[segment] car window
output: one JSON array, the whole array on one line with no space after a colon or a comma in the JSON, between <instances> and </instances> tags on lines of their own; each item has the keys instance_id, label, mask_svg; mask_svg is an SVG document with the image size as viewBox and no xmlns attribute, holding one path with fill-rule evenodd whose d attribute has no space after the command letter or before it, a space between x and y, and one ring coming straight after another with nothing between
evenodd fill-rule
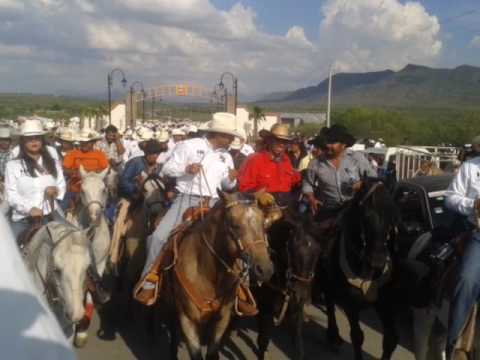
<instances>
[{"instance_id":1,"label":"car window","mask_svg":"<svg viewBox=\"0 0 480 360\"><path fill-rule=\"evenodd\" d=\"M429 203L430 209L432 216L432 220L434 228L439 227L450 228L453 224L456 218L456 214L452 211L446 208L445 203L445 197L442 195L438 196L433 196L429 198Z\"/></svg>"},{"instance_id":2,"label":"car window","mask_svg":"<svg viewBox=\"0 0 480 360\"><path fill-rule=\"evenodd\" d=\"M409 232L421 232L429 229L430 225L425 212L422 206L422 199L419 193L415 189L406 187L399 187L395 193L395 201L400 211L403 223Z\"/></svg>"}]
</instances>

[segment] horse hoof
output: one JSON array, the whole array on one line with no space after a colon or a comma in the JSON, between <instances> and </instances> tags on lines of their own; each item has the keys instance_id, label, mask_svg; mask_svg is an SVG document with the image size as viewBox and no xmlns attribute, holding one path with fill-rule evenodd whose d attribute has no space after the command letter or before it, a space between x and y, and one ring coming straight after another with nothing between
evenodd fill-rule
<instances>
[{"instance_id":1,"label":"horse hoof","mask_svg":"<svg viewBox=\"0 0 480 360\"><path fill-rule=\"evenodd\" d=\"M75 334L74 341L74 346L77 348L82 348L87 344L88 338L88 334L85 332L78 332Z\"/></svg>"},{"instance_id":2,"label":"horse hoof","mask_svg":"<svg viewBox=\"0 0 480 360\"><path fill-rule=\"evenodd\" d=\"M112 330L100 329L97 332L97 337L105 341L113 341L117 338L116 337L115 331Z\"/></svg>"}]
</instances>

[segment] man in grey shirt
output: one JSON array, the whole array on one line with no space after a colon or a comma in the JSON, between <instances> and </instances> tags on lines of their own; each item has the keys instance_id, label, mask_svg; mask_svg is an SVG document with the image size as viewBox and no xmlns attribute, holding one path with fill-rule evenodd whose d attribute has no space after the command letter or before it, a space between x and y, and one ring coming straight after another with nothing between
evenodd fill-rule
<instances>
[{"instance_id":1,"label":"man in grey shirt","mask_svg":"<svg viewBox=\"0 0 480 360\"><path fill-rule=\"evenodd\" d=\"M326 145L322 156L311 161L308 168L306 176L303 181L302 190L308 201L311 210L314 214L321 213L327 213L333 215L339 210L346 201L350 200L361 187L361 178L365 175L373 177L376 175L375 171L371 166L366 159L362 159L362 154L346 150L355 143L354 137L348 133L347 129L340 125L335 125L330 128L323 129L320 135L324 137Z\"/></svg>"}]
</instances>

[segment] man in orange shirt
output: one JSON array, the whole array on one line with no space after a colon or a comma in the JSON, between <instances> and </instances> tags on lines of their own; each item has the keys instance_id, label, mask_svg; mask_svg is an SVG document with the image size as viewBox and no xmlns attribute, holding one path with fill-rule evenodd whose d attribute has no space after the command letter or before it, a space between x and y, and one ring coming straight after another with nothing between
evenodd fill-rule
<instances>
[{"instance_id":1,"label":"man in orange shirt","mask_svg":"<svg viewBox=\"0 0 480 360\"><path fill-rule=\"evenodd\" d=\"M72 205L71 201L74 201L81 190L81 178L79 172L80 164L88 172L94 171L99 172L110 166L106 155L101 151L93 149L95 144L100 138L100 135L93 130L83 129L75 139L80 144L79 149L72 150L66 154L63 163L64 173L67 180L67 193L64 202L64 207L68 208Z\"/></svg>"}]
</instances>

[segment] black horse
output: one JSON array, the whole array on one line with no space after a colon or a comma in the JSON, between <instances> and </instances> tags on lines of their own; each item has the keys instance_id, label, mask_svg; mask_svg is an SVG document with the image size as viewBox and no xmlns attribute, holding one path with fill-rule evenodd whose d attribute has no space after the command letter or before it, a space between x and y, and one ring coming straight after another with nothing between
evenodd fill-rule
<instances>
[{"instance_id":1,"label":"black horse","mask_svg":"<svg viewBox=\"0 0 480 360\"><path fill-rule=\"evenodd\" d=\"M383 325L384 334L382 359L389 359L396 348L398 337L394 323L394 314L392 294L389 287L393 269L391 256L393 249L400 217L391 195L383 183L375 180L364 179L362 188L355 196L340 212L336 220L338 229L334 239L332 249L329 254L321 259L317 271L316 285L324 290L327 308L328 322L327 339L332 344L340 344L341 340L335 317L335 304L339 305L344 311L349 321L351 329L351 338L356 360L362 359L362 347L364 336L359 323L359 313L365 308L373 306L376 310Z\"/></svg>"},{"instance_id":2,"label":"black horse","mask_svg":"<svg viewBox=\"0 0 480 360\"><path fill-rule=\"evenodd\" d=\"M294 359L303 359L304 351L302 331L304 319L304 305L311 300L311 288L320 251L320 245L315 238L324 231L319 225L312 221L311 217L295 215L290 211L285 218L273 224L268 233L272 260L275 267L275 272L270 282L254 290L259 310L258 319L258 358L263 360L268 349L273 328L278 325L285 319L289 321L289 328L295 349Z\"/></svg>"}]
</instances>

